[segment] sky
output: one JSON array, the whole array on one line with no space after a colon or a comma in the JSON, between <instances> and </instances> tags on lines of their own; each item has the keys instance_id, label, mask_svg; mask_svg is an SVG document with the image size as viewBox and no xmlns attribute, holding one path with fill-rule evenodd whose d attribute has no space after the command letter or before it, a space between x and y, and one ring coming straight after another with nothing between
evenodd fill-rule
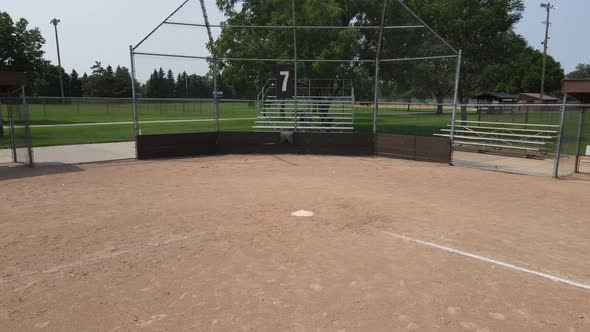
<instances>
[{"instance_id":1,"label":"sky","mask_svg":"<svg viewBox=\"0 0 590 332\"><path fill-rule=\"evenodd\" d=\"M29 21L31 26L39 27L46 40L44 48L46 58L57 64L56 46L54 32L50 20L55 17L60 19L59 31L62 65L69 72L74 67L79 73L88 72L96 60L105 64L129 66L129 44L135 45L181 3L181 0L102 0L98 1L80 0L0 0L0 10L8 12L14 19L24 17ZM590 29L590 0L552 0L558 9L552 12L549 51L562 65L567 73L575 68L577 63L590 63L590 44L582 39ZM516 28L517 32L525 37L533 47L541 49L544 36L545 11L540 6L541 0L524 0L526 8L523 18ZM164 37L170 45L178 43L178 39L188 34L187 30L177 33L172 30ZM209 13L212 21L217 21L221 18L212 5L213 1L207 0ZM194 32L199 44L206 39L205 30L198 29ZM200 11L195 13L200 16Z\"/></svg>"}]
</instances>

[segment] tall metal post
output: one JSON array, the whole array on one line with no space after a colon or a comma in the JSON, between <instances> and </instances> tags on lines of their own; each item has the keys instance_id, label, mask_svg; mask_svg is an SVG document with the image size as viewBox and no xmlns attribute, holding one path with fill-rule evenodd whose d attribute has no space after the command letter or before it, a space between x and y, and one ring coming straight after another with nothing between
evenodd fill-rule
<instances>
[{"instance_id":1,"label":"tall metal post","mask_svg":"<svg viewBox=\"0 0 590 332\"><path fill-rule=\"evenodd\" d=\"M381 22L379 32L379 39L377 45L377 49L375 65L374 99L373 122L373 134L377 134L377 120L379 104L380 84L380 66L379 62L382 45L383 35L387 5L387 0L384 0L383 4L383 8Z\"/></svg>"},{"instance_id":2,"label":"tall metal post","mask_svg":"<svg viewBox=\"0 0 590 332\"><path fill-rule=\"evenodd\" d=\"M2 99L0 97L0 137L4 137L4 130L3 125L4 127L3 120L2 103Z\"/></svg>"},{"instance_id":3,"label":"tall metal post","mask_svg":"<svg viewBox=\"0 0 590 332\"><path fill-rule=\"evenodd\" d=\"M133 50L133 48L130 44L129 48L130 52L131 76L132 103L133 120L134 134L135 147L136 157L137 159L139 157L138 152L138 145L137 143L139 134L139 118L137 106L136 80L136 75L135 60Z\"/></svg>"},{"instance_id":4,"label":"tall metal post","mask_svg":"<svg viewBox=\"0 0 590 332\"><path fill-rule=\"evenodd\" d=\"M564 137L565 115L567 103L567 99L568 95L569 94L565 93L563 99L563 101L561 113L561 121L559 134L554 163L554 172L553 176L554 178L558 178L559 167L561 154L561 150L562 142Z\"/></svg>"},{"instance_id":5,"label":"tall metal post","mask_svg":"<svg viewBox=\"0 0 590 332\"><path fill-rule=\"evenodd\" d=\"M294 131L297 131L298 123L298 67L297 44L296 20L295 0L292 0L292 17L293 31L294 53L294 57L293 55L294 61Z\"/></svg>"},{"instance_id":6,"label":"tall metal post","mask_svg":"<svg viewBox=\"0 0 590 332\"><path fill-rule=\"evenodd\" d=\"M583 108L580 110L579 119L578 132L576 150L575 171L575 173L579 173L580 157L580 150L582 142L583 136L583 132L585 120L585 111Z\"/></svg>"},{"instance_id":7,"label":"tall metal post","mask_svg":"<svg viewBox=\"0 0 590 332\"><path fill-rule=\"evenodd\" d=\"M219 133L219 117L218 98L219 94L218 89L218 84L217 80L218 72L218 65L217 60L214 56L213 61L213 87L214 93L213 91L214 97L214 107L215 127L215 131Z\"/></svg>"},{"instance_id":8,"label":"tall metal post","mask_svg":"<svg viewBox=\"0 0 590 332\"><path fill-rule=\"evenodd\" d=\"M354 128L354 124L356 109L355 110L356 105L355 92L354 87L351 86L351 90L352 108L352 120L353 126Z\"/></svg>"},{"instance_id":9,"label":"tall metal post","mask_svg":"<svg viewBox=\"0 0 590 332\"><path fill-rule=\"evenodd\" d=\"M13 109L11 103L7 103L7 107L9 120L10 132L10 136L12 151L13 162L16 163L18 162L17 154L16 149L16 140L15 136L14 119L14 114Z\"/></svg>"},{"instance_id":10,"label":"tall metal post","mask_svg":"<svg viewBox=\"0 0 590 332\"><path fill-rule=\"evenodd\" d=\"M60 21L60 20L55 18L50 21L50 23L54 25L55 34L57 50L58 62L59 69L60 87L61 93L61 97L64 98L63 74L63 68L62 70L60 51L59 40L57 26Z\"/></svg>"},{"instance_id":11,"label":"tall metal post","mask_svg":"<svg viewBox=\"0 0 590 332\"><path fill-rule=\"evenodd\" d=\"M23 109L25 124L25 138L27 146L27 151L29 158L29 167L35 167L33 152L32 143L32 135L30 125L30 116L28 106L26 99L25 87L24 84L21 88L22 97Z\"/></svg>"},{"instance_id":12,"label":"tall metal post","mask_svg":"<svg viewBox=\"0 0 590 332\"><path fill-rule=\"evenodd\" d=\"M200 0L200 4L207 31L212 55L213 67L213 91L214 107L215 127L215 131L218 132L219 130L219 119L218 96L218 84L217 80L218 72L218 63L214 49L214 40L212 34L208 16L204 0Z\"/></svg>"},{"instance_id":13,"label":"tall metal post","mask_svg":"<svg viewBox=\"0 0 590 332\"><path fill-rule=\"evenodd\" d=\"M456 117L458 105L459 90L460 84L460 78L462 58L462 50L459 50L457 61L457 65L456 67L454 92L453 107L451 123L450 141L451 147L451 156L450 163L452 166L453 162L454 140L456 126Z\"/></svg>"},{"instance_id":14,"label":"tall metal post","mask_svg":"<svg viewBox=\"0 0 590 332\"><path fill-rule=\"evenodd\" d=\"M549 35L549 28L551 23L550 20L550 13L552 9L558 9L554 6L550 4L552 3L548 2L545 4L541 4L541 7L546 9L546 17L545 26L545 36L543 45L544 45L542 72L541 85L540 96L541 104L544 100L546 68L547 58L548 45Z\"/></svg>"}]
</instances>

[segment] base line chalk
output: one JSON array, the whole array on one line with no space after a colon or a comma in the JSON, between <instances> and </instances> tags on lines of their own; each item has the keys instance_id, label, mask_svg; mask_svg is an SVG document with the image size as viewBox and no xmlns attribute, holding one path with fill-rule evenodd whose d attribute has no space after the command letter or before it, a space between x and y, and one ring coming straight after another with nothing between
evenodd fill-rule
<instances>
[{"instance_id":1,"label":"base line chalk","mask_svg":"<svg viewBox=\"0 0 590 332\"><path fill-rule=\"evenodd\" d=\"M396 238L409 241L423 245L435 248L452 253L468 257L518 271L530 274L557 282L563 283L583 289L590 290L590 285L574 281L560 277L538 271L532 270L514 265L509 263L502 262L497 260L466 252L456 249L437 244L389 232L374 227L370 227L375 230Z\"/></svg>"}]
</instances>

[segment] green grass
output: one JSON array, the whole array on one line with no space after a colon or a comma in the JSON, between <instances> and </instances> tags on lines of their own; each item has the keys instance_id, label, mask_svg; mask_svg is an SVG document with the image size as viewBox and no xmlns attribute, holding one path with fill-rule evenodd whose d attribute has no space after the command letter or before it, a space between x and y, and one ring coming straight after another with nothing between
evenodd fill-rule
<instances>
[{"instance_id":1,"label":"green grass","mask_svg":"<svg viewBox=\"0 0 590 332\"><path fill-rule=\"evenodd\" d=\"M200 122L157 123L139 123L142 135L157 134L204 132L214 131L215 127L213 106L212 102L179 102L145 101L138 104L139 121L194 120L211 120ZM29 104L31 125L58 125L121 122L133 122L132 106L127 102L112 102L99 104ZM129 124L113 124L111 125L96 125L49 127L32 127L33 146L42 146L133 141L133 126ZM408 113L408 107L390 108L384 106L379 112L377 127L378 132L405 135L428 136L438 133L451 122L451 115L447 108L442 115L435 114L435 109L412 107ZM221 131L253 131L254 120L241 120L245 118L254 118L256 114L254 105L247 102L224 102L219 105ZM356 132L372 132L372 108L367 106L356 108L354 128ZM559 112L529 112L529 123L548 124L559 124ZM482 115L480 121L505 122L524 122L524 114L502 114ZM586 116L584 147L590 144L590 116ZM5 128L5 136L0 138L0 148L10 147L8 128ZM1 108L5 126L8 124L6 105ZM467 120L478 120L478 115L470 110ZM23 133L19 131L16 136L24 137Z\"/></svg>"}]
</instances>

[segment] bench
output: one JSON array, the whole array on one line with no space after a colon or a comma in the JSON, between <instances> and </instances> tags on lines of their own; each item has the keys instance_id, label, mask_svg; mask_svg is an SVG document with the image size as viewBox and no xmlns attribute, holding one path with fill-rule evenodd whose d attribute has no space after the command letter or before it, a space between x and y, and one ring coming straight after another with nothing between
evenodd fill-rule
<instances>
[{"instance_id":1,"label":"bench","mask_svg":"<svg viewBox=\"0 0 590 332\"><path fill-rule=\"evenodd\" d=\"M506 150L524 153L526 157L538 154L546 155L552 146L558 139L559 125L503 123L499 122L469 121L457 120L453 137L455 146L475 147L481 152ZM440 133L434 134L434 136L445 137L451 137L451 129L442 129Z\"/></svg>"}]
</instances>

